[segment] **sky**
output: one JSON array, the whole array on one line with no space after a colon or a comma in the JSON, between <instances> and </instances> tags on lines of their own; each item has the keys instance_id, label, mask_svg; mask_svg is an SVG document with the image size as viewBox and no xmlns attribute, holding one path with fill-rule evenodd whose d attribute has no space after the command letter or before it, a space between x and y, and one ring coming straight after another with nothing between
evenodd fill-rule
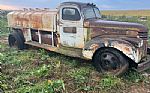
<instances>
[{"instance_id":1,"label":"sky","mask_svg":"<svg viewBox=\"0 0 150 93\"><path fill-rule=\"evenodd\" d=\"M70 1L81 2L87 2L94 3L98 6L100 10L131 10L150 9L150 0L72 0ZM16 10L24 8L57 8L57 6L62 2L69 1L71 0L0 0L0 9L11 10Z\"/></svg>"}]
</instances>

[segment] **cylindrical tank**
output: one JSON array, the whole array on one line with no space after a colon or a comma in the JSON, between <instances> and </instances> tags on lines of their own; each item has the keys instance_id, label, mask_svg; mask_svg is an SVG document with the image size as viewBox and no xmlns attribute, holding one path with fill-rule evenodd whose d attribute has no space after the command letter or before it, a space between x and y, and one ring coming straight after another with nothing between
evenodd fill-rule
<instances>
[{"instance_id":1,"label":"cylindrical tank","mask_svg":"<svg viewBox=\"0 0 150 93\"><path fill-rule=\"evenodd\" d=\"M8 19L8 25L11 27L15 27L30 28L37 30L52 31L56 31L56 20L57 10L45 10L37 9L35 10L28 10L20 11L16 11L9 13L7 17Z\"/></svg>"}]
</instances>

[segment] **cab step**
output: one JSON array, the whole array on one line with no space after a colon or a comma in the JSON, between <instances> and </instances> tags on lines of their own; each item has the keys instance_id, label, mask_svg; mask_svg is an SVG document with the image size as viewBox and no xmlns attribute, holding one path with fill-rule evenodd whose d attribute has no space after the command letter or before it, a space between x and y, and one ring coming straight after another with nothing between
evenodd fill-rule
<instances>
[{"instance_id":1,"label":"cab step","mask_svg":"<svg viewBox=\"0 0 150 93\"><path fill-rule=\"evenodd\" d=\"M56 51L58 48L57 47L46 44L40 44L39 42L33 41L29 41L24 43L32 46L36 46L37 47L47 49L45 50Z\"/></svg>"},{"instance_id":2,"label":"cab step","mask_svg":"<svg viewBox=\"0 0 150 93\"><path fill-rule=\"evenodd\" d=\"M24 43L26 44L37 47L52 51L62 54L73 57L83 58L84 60L84 57L82 55L82 49L75 48L69 47L59 46L61 47L55 47L54 45L54 47L50 45L46 44L41 44L38 42L33 41L29 41Z\"/></svg>"}]
</instances>

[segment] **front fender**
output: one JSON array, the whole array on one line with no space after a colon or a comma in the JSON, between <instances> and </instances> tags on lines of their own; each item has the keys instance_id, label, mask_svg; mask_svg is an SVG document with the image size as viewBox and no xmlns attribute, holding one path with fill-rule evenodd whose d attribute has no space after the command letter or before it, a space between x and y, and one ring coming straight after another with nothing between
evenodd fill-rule
<instances>
[{"instance_id":1,"label":"front fender","mask_svg":"<svg viewBox=\"0 0 150 93\"><path fill-rule=\"evenodd\" d=\"M131 40L128 38L129 39L125 38L105 38L97 37L95 38L94 38L88 42L86 44L82 52L84 57L88 59L92 59L93 56L96 51L101 48L114 48L120 51L125 55L137 63L141 60L142 56L141 52L139 52L139 47L143 46L142 45L142 41L141 39L135 40L131 39Z\"/></svg>"}]
</instances>

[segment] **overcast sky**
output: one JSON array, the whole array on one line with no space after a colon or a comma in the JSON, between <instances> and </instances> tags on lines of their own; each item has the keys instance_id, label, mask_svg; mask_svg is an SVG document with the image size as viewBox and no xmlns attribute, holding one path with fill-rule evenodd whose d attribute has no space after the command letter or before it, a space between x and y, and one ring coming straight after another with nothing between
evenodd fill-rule
<instances>
[{"instance_id":1,"label":"overcast sky","mask_svg":"<svg viewBox=\"0 0 150 93\"><path fill-rule=\"evenodd\" d=\"M96 4L100 9L101 10L131 10L146 9L150 9L150 0L71 0L72 1L74 1L79 2L77 1L84 2L92 2ZM31 8L56 8L59 4L60 3L66 1L70 1L70 0L0 0L0 9L5 9L9 10L14 9Z\"/></svg>"}]
</instances>

